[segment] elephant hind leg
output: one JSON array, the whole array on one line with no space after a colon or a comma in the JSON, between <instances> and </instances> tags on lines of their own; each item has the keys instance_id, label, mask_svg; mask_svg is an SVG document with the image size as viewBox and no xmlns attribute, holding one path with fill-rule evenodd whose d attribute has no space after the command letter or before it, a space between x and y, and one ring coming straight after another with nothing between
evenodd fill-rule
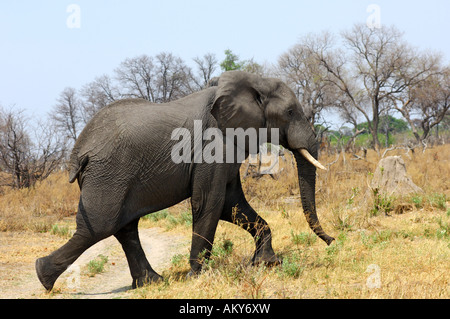
<instances>
[{"instance_id":1,"label":"elephant hind leg","mask_svg":"<svg viewBox=\"0 0 450 319\"><path fill-rule=\"evenodd\" d=\"M96 218L91 211L90 215L84 204L81 196L76 217L77 229L68 242L47 256L37 259L35 265L38 278L47 290L51 290L58 277L87 249L101 240L110 236L114 233L114 227L102 225L103 227L95 226L97 224L90 222Z\"/></svg>"},{"instance_id":2,"label":"elephant hind leg","mask_svg":"<svg viewBox=\"0 0 450 319\"><path fill-rule=\"evenodd\" d=\"M136 219L121 229L114 235L121 244L126 256L129 266L132 278L132 288L142 287L145 284L162 280L162 277L155 272L150 265L146 257L141 245L138 233L138 225L139 219Z\"/></svg>"},{"instance_id":3,"label":"elephant hind leg","mask_svg":"<svg viewBox=\"0 0 450 319\"><path fill-rule=\"evenodd\" d=\"M98 241L80 234L80 232L75 232L71 239L64 245L49 255L48 256L37 259L35 265L38 278L44 287L49 291L53 288L55 282L60 275L87 249Z\"/></svg>"}]
</instances>

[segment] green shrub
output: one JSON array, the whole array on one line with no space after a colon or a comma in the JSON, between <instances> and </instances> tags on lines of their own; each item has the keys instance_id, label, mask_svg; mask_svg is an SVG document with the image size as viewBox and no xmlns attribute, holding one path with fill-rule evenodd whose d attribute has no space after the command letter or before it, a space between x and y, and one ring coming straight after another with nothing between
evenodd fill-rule
<instances>
[{"instance_id":1,"label":"green shrub","mask_svg":"<svg viewBox=\"0 0 450 319\"><path fill-rule=\"evenodd\" d=\"M432 193L434 194L430 195L428 199L430 206L443 210L446 210L446 203L447 199L445 194Z\"/></svg>"},{"instance_id":2,"label":"green shrub","mask_svg":"<svg viewBox=\"0 0 450 319\"><path fill-rule=\"evenodd\" d=\"M317 236L311 233L307 232L302 232L298 234L294 234L294 233L291 229L291 239L293 243L297 245L301 244L306 246L310 246L316 242L317 240Z\"/></svg>"},{"instance_id":3,"label":"green shrub","mask_svg":"<svg viewBox=\"0 0 450 319\"><path fill-rule=\"evenodd\" d=\"M87 266L88 270L88 275L91 277L95 276L95 275L100 273L104 271L105 264L108 262L108 257L100 254L95 259L90 261Z\"/></svg>"},{"instance_id":4,"label":"green shrub","mask_svg":"<svg viewBox=\"0 0 450 319\"><path fill-rule=\"evenodd\" d=\"M450 223L448 222L444 222L441 217L437 221L437 222L439 226L438 230L436 232L436 237L439 239L446 239L450 238Z\"/></svg>"},{"instance_id":5,"label":"green shrub","mask_svg":"<svg viewBox=\"0 0 450 319\"><path fill-rule=\"evenodd\" d=\"M143 217L143 219L152 222L159 222L161 221L166 222L161 226L165 226L169 230L179 225L192 226L192 214L190 210L185 211L180 214L171 214L166 208L164 210L149 214Z\"/></svg>"},{"instance_id":6,"label":"green shrub","mask_svg":"<svg viewBox=\"0 0 450 319\"><path fill-rule=\"evenodd\" d=\"M301 275L305 268L304 263L305 265L303 258L300 253L301 252L296 252L284 257L281 266L280 270L280 274L291 278L297 278Z\"/></svg>"},{"instance_id":7,"label":"green shrub","mask_svg":"<svg viewBox=\"0 0 450 319\"><path fill-rule=\"evenodd\" d=\"M376 189L373 189L374 200L372 208L370 212L370 216L377 216L381 212L386 214L386 215L390 213L394 208L394 203L395 199L393 196L389 196L385 194L380 193L378 188L374 188Z\"/></svg>"},{"instance_id":8,"label":"green shrub","mask_svg":"<svg viewBox=\"0 0 450 319\"><path fill-rule=\"evenodd\" d=\"M67 237L70 235L69 232L69 227L67 226L60 226L57 224L55 224L51 226L50 232L51 234L56 235L62 237Z\"/></svg>"},{"instance_id":9,"label":"green shrub","mask_svg":"<svg viewBox=\"0 0 450 319\"><path fill-rule=\"evenodd\" d=\"M142 217L145 220L156 222L161 220L166 219L169 214L168 210L166 209L146 215Z\"/></svg>"},{"instance_id":10,"label":"green shrub","mask_svg":"<svg viewBox=\"0 0 450 319\"><path fill-rule=\"evenodd\" d=\"M415 206L417 208L422 208L423 206L423 197L420 195L416 195L418 194L414 195L411 199L411 201Z\"/></svg>"}]
</instances>

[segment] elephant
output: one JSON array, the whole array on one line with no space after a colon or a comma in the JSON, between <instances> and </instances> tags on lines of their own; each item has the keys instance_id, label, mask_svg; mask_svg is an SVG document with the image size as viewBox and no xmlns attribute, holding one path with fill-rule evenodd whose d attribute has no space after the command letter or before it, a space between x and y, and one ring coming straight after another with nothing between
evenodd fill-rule
<instances>
[{"instance_id":1,"label":"elephant","mask_svg":"<svg viewBox=\"0 0 450 319\"><path fill-rule=\"evenodd\" d=\"M326 169L317 160L318 145L315 134L305 115L299 102L292 90L281 80L240 71L226 71L213 80L207 88L172 102L164 103L154 103L141 99L126 99L117 101L102 109L89 121L75 143L69 161L69 178L71 183L77 181L80 189L80 196L76 218L76 230L68 242L47 256L37 259L35 265L38 278L46 290L51 290L58 277L88 248L99 241L113 235L120 243L127 259L132 279L132 289L163 279L150 266L139 240L138 225L140 217L172 206L190 197L192 212L192 240L190 254L190 276L198 275L202 268L202 260L209 258L219 220L236 224L246 230L253 236L256 248L251 263L277 264L281 262L272 249L272 233L267 223L247 202L241 185L240 172L241 161L201 161L194 159L194 151L186 155L184 161L173 161L174 147L181 142L173 138L175 132L181 128L192 133L201 122L201 131L211 128L224 133L224 139L216 138L224 147L236 143L236 139L226 139L227 129L232 128L277 130L278 142L274 139L272 134L267 134L267 142L277 143L292 151L296 160L303 210L310 229L329 245L335 239L327 235L322 228L316 212L315 195L316 167ZM247 147L240 148L246 158L252 150ZM197 144L204 150L205 144ZM191 144L199 143L194 139Z\"/></svg>"}]
</instances>

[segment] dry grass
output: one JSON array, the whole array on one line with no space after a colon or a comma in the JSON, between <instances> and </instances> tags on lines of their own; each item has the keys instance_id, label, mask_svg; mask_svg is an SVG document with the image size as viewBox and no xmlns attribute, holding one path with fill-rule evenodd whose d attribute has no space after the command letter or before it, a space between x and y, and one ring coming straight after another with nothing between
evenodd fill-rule
<instances>
[{"instance_id":1,"label":"dry grass","mask_svg":"<svg viewBox=\"0 0 450 319\"><path fill-rule=\"evenodd\" d=\"M250 203L270 225L273 233L273 246L284 264L270 268L249 265L254 249L253 240L247 232L231 224L220 222L217 232L211 260L198 278L185 280L185 276L189 270L188 255L174 256L171 266L164 273L165 282L134 290L132 296L136 298L450 298L450 275L447 267L450 257L450 168L450 145L444 145L406 156L403 150L392 151L387 155L402 155L413 181L424 190L423 194L387 198L393 207L408 207L396 215L393 210L387 216L383 210L373 212L374 197L367 185L379 159L377 153L369 151L367 160L353 161L348 153L344 162L342 157L325 172L319 172L317 186L317 203L319 217L325 231L337 239L329 248L312 234L301 212L296 172L288 163L282 163L284 170L276 181L267 175L258 180L249 178L243 181L244 190ZM13 191L4 189L0 199L0 230L10 232L20 230L39 232L51 230L51 226L68 215L72 228L78 197L77 187L67 183L67 176L61 172L31 190ZM139 227L164 227L167 231L190 235L189 203L183 202L155 218L143 219ZM337 157L322 155L321 162L325 164L333 162ZM37 237L29 233L31 238Z\"/></svg>"},{"instance_id":2,"label":"dry grass","mask_svg":"<svg viewBox=\"0 0 450 319\"><path fill-rule=\"evenodd\" d=\"M74 216L77 210L79 197L78 185L68 183L68 174L65 172L60 172L52 175L44 181L37 183L33 188L17 190L4 187L0 189L0 231L24 231L45 232L49 231L54 224L65 217Z\"/></svg>"},{"instance_id":3,"label":"dry grass","mask_svg":"<svg viewBox=\"0 0 450 319\"><path fill-rule=\"evenodd\" d=\"M413 181L424 190L424 194L388 198L393 209L388 216L383 210L373 214L374 197L368 186L379 157L375 152L369 152L366 160L353 161L348 153L345 162L342 157L325 172L319 172L317 187L318 213L324 228L329 234L336 237L337 241L328 247L310 231L299 206L299 193L295 169L283 163L284 171L276 181L267 175L258 180L247 179L242 183L248 199L252 205L269 224L273 232L273 247L283 260L283 265L271 268L250 266L250 261L254 248L253 240L247 232L225 222L219 224L211 259L205 270L198 278L185 280L185 276L189 270L188 255L175 256L171 268L164 273L166 282L135 290L135 298L448 298L450 290L450 276L447 263L450 259L450 206L447 200L450 196L450 146L446 145L406 156L403 150L392 151L387 155L402 155ZM149 224L165 227L170 231L190 233L189 224L177 223L164 218ZM188 207L185 203L182 209L172 208L167 211L172 219L177 219ZM335 155L321 157L321 163L331 163L336 159ZM396 207L408 207L397 211L403 214L394 213ZM231 246L231 252L224 248Z\"/></svg>"},{"instance_id":4,"label":"dry grass","mask_svg":"<svg viewBox=\"0 0 450 319\"><path fill-rule=\"evenodd\" d=\"M302 220L295 218L281 219L272 212L262 215L274 227L274 248L283 260L283 265L271 268L250 266L249 260L253 252L253 242L244 232L222 222L217 233L212 259L198 278L185 280L184 277L188 271L188 256L176 256L172 263L172 267L162 274L166 277L166 282L136 290L133 295L137 298L337 298L448 298L450 281L448 272L449 248L449 241L424 234L423 226L414 225L407 235L403 232L416 217L415 213L407 217L400 217L385 223L378 220L382 217L375 217L373 223L379 224L371 230L338 233L338 241L328 248L318 240L295 241L289 232L296 234L308 234L309 230ZM227 254L222 248L226 242L233 242L232 251ZM379 278L379 287L370 284L371 278ZM434 227L433 222L429 222L427 227Z\"/></svg>"}]
</instances>

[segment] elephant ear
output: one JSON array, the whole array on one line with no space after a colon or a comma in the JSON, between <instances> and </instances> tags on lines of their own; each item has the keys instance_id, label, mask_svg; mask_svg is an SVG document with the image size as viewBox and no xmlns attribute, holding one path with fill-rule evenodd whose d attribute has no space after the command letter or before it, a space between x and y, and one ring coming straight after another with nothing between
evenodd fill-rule
<instances>
[{"instance_id":1,"label":"elephant ear","mask_svg":"<svg viewBox=\"0 0 450 319\"><path fill-rule=\"evenodd\" d=\"M212 106L211 113L216 120L220 129L225 133L226 128L237 128L241 127L245 130L251 127L257 129L265 126L265 114L264 110L268 93L268 89L266 81L261 77L257 75L240 71L229 71L222 74L218 80L215 79L214 83L217 87L216 95Z\"/></svg>"}]
</instances>

